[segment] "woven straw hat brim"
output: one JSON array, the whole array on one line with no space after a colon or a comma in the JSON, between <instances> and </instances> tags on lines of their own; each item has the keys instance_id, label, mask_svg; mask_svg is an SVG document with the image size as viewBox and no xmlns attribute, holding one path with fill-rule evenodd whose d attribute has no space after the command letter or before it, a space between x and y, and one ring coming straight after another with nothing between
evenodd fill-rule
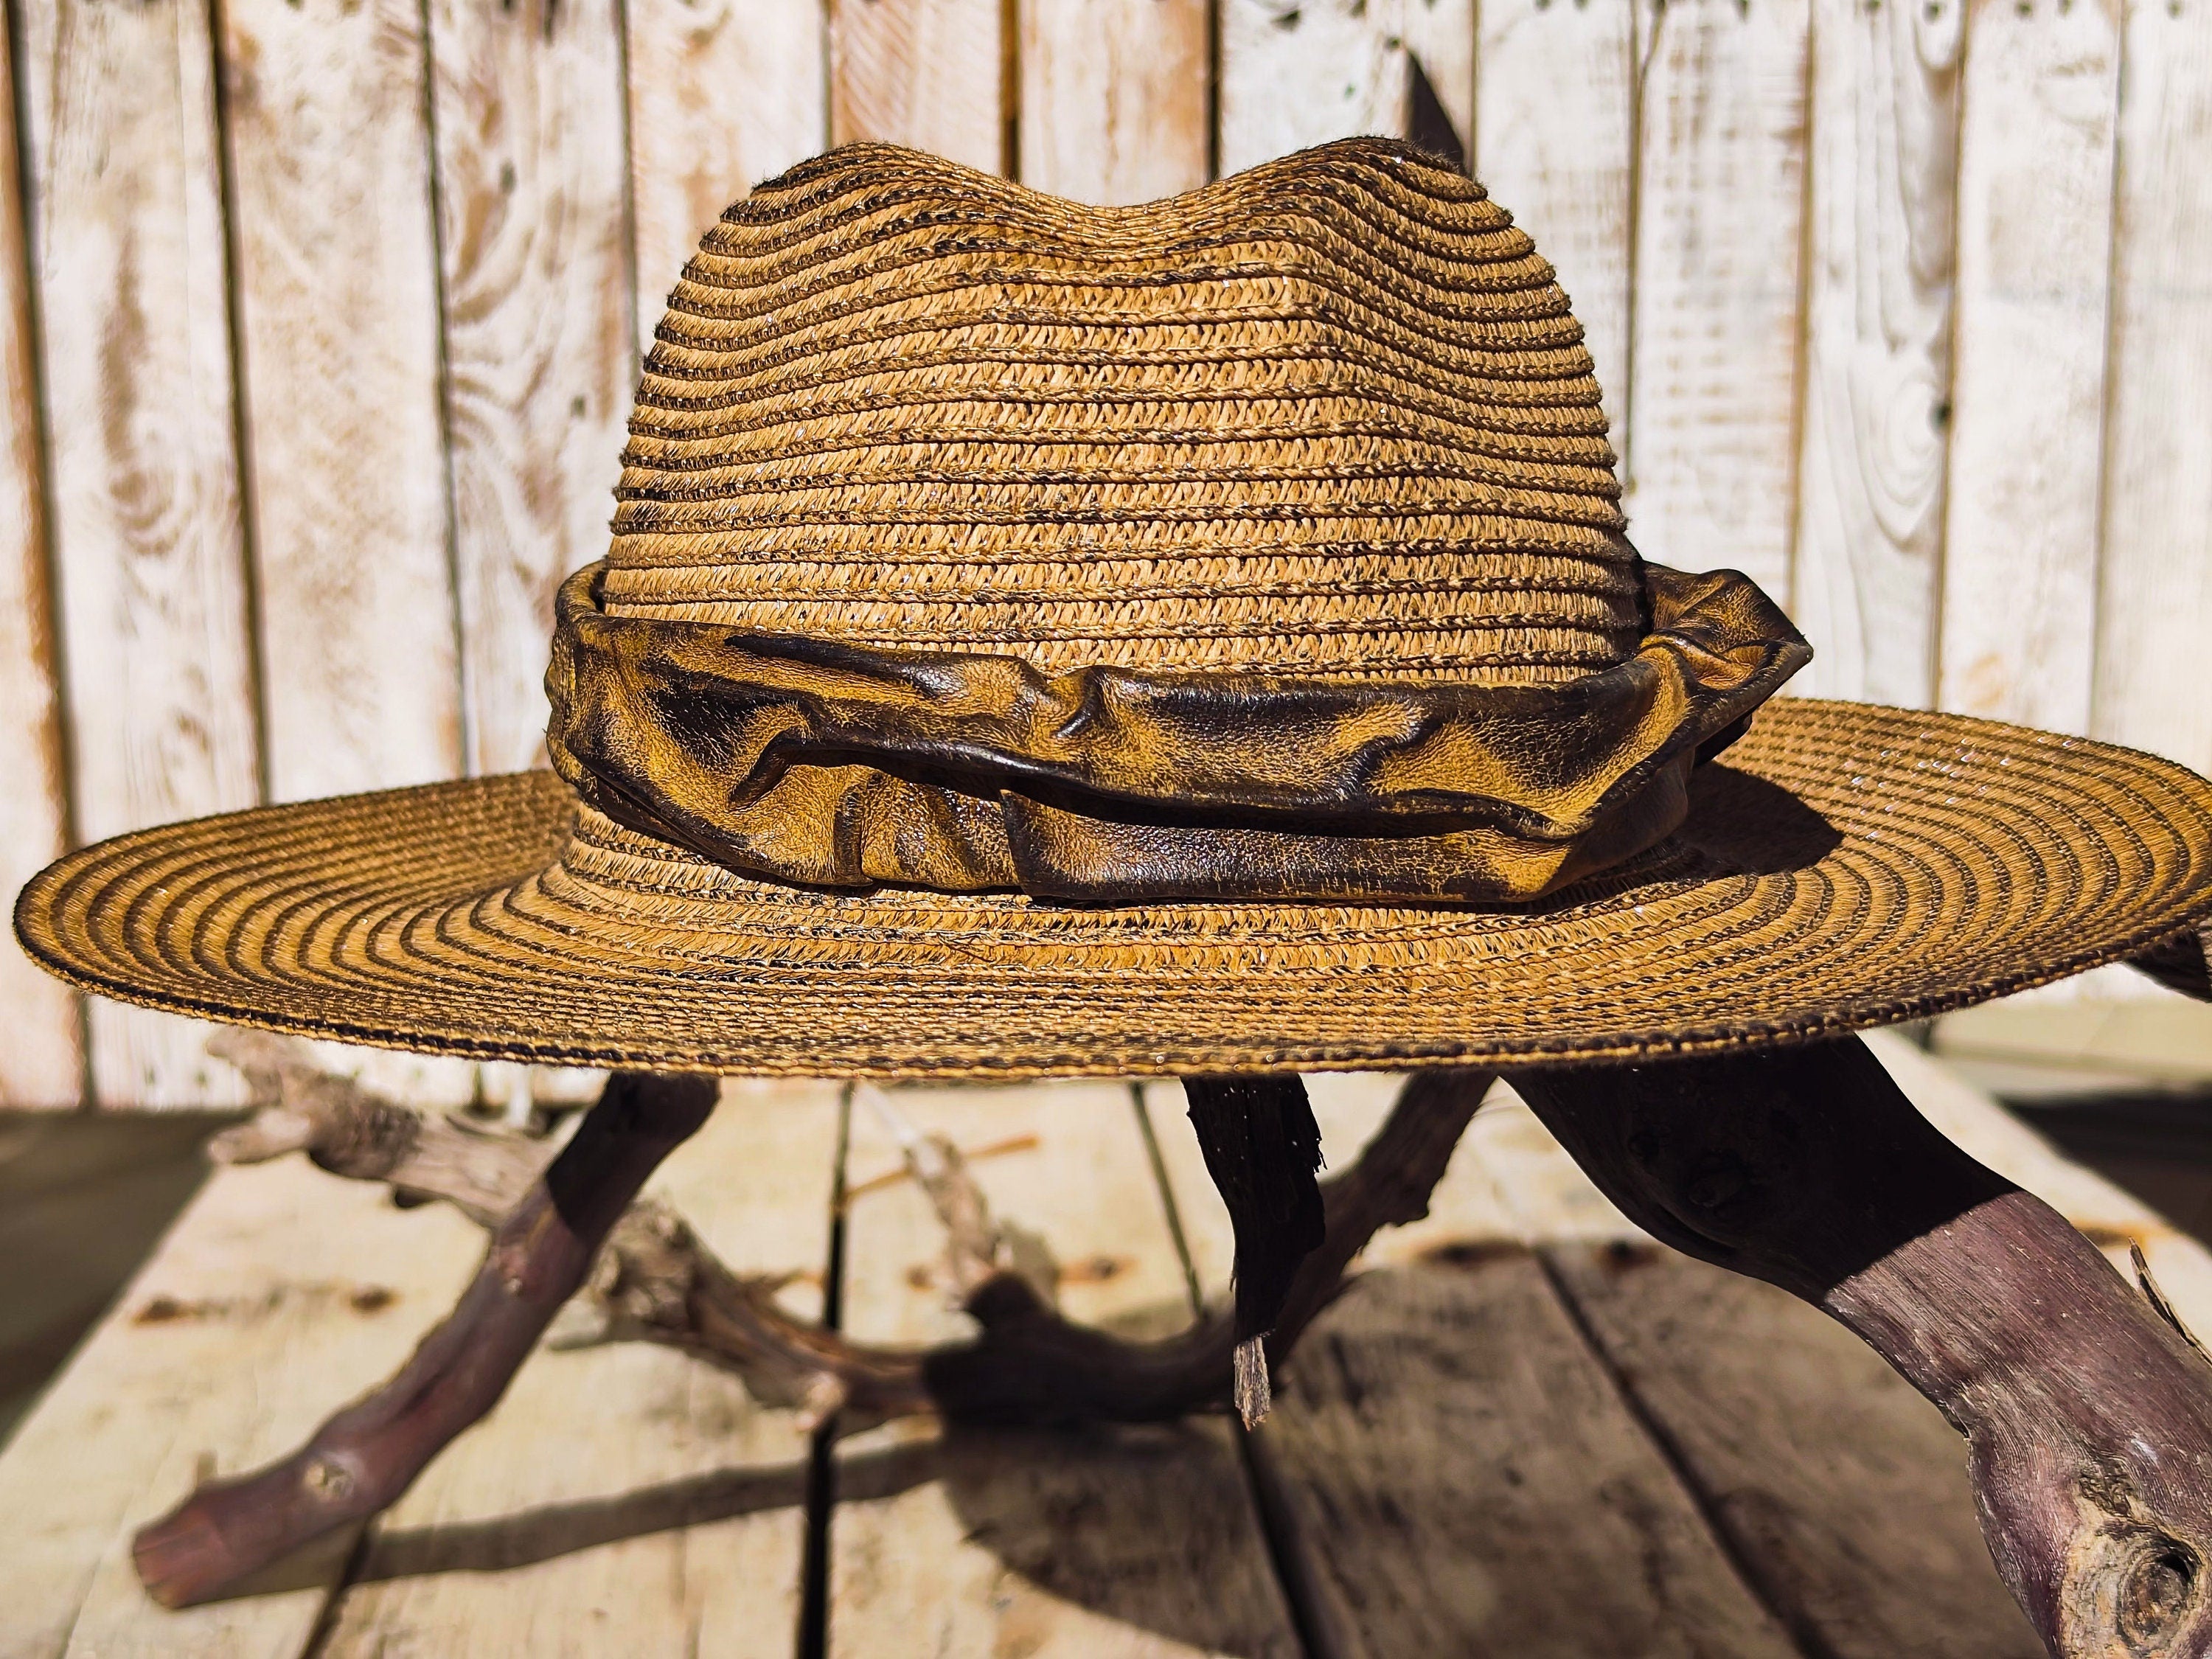
<instances>
[{"instance_id":1,"label":"woven straw hat brim","mask_svg":"<svg viewBox=\"0 0 2212 1659\"><path fill-rule=\"evenodd\" d=\"M37 957L84 988L133 1002L318 1036L416 1049L549 1062L763 1073L957 1078L1620 1060L1803 1039L1921 1016L2071 974L2170 937L2212 905L2212 785L2168 762L2086 741L1962 718L1784 699L1701 778L1681 845L1534 911L1180 904L1079 909L1002 895L820 894L749 881L582 811L558 780L540 772L261 810L152 830L76 852L37 878L18 902L17 930Z\"/></svg>"}]
</instances>

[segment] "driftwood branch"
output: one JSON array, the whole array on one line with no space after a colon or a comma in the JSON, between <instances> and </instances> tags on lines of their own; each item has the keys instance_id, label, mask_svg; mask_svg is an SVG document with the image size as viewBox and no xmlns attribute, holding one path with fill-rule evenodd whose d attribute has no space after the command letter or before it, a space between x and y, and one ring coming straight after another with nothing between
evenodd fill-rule
<instances>
[{"instance_id":1,"label":"driftwood branch","mask_svg":"<svg viewBox=\"0 0 2212 1659\"><path fill-rule=\"evenodd\" d=\"M208 1599L326 1534L378 1511L397 1499L438 1450L490 1409L556 1310L580 1285L602 1241L654 1167L704 1121L715 1099L711 1079L618 1073L572 1139L498 1225L478 1273L456 1307L391 1381L326 1421L303 1448L258 1473L198 1486L178 1509L140 1531L133 1550L138 1573L155 1599L174 1607ZM380 1119L361 1140L388 1143L390 1123Z\"/></svg>"},{"instance_id":2,"label":"driftwood branch","mask_svg":"<svg viewBox=\"0 0 2212 1659\"><path fill-rule=\"evenodd\" d=\"M391 1382L334 1418L292 1457L256 1474L204 1487L138 1538L139 1571L156 1597L172 1606L213 1598L297 1547L392 1503L437 1450L493 1404L564 1299L583 1291L568 1322L593 1340L659 1340L734 1373L757 1400L850 1430L918 1413L995 1425L1163 1420L1225 1407L1231 1396L1236 1330L1226 1309L1162 1341L1128 1342L1066 1322L1014 1264L1009 1230L993 1218L958 1150L934 1136L909 1139L906 1163L946 1224L952 1280L980 1329L972 1340L927 1350L870 1347L793 1315L775 1299L782 1279L734 1273L664 1204L632 1195L680 1136L645 1134L632 1115L611 1139L597 1107L556 1158L547 1143L424 1117L316 1068L283 1040L255 1036L228 1046L270 1104L211 1145L218 1160L246 1163L299 1150L336 1175L383 1182L415 1198L446 1200L496 1231L484 1268L455 1310ZM1294 1275L1266 1350L1275 1364L1340 1289L1344 1271L1376 1230L1419 1219L1492 1078L1486 1073L1437 1072L1414 1077L1364 1156L1322 1186L1325 1235ZM703 1113L697 1080L623 1077L609 1093L676 1090L669 1109ZM585 1172L592 1228L563 1222L580 1201L563 1171ZM495 1206L507 1192L520 1198L502 1220Z\"/></svg>"},{"instance_id":3,"label":"driftwood branch","mask_svg":"<svg viewBox=\"0 0 2212 1659\"><path fill-rule=\"evenodd\" d=\"M2212 1364L2057 1212L1970 1158L1927 1124L1863 1043L1850 1040L1790 1052L1608 1070L1554 1071L1516 1077L1516 1087L1605 1193L1650 1233L1688 1254L1778 1285L1838 1317L1936 1404L1965 1437L1985 1539L2000 1572L2055 1655L2174 1659L2212 1654Z\"/></svg>"}]
</instances>

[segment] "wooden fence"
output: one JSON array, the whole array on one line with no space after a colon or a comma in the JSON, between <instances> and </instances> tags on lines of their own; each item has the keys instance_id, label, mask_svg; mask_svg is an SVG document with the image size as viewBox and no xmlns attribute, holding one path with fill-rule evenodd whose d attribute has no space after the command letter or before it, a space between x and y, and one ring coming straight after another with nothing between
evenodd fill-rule
<instances>
[{"instance_id":1,"label":"wooden fence","mask_svg":"<svg viewBox=\"0 0 2212 1659\"><path fill-rule=\"evenodd\" d=\"M836 141L891 137L1095 202L1146 199L1336 135L1395 130L1459 149L1558 265L1597 355L1638 541L1654 558L1746 568L1788 603L1820 651L1798 690L1985 713L2142 745L2212 770L2212 705L2195 674L2212 641L2212 0L10 0L7 52L15 121L0 135L0 890L70 844L174 817L538 763L550 593L560 575L600 552L640 345L698 231L747 185ZM70 997L0 945L0 1102L163 1106L228 1097L194 1023ZM408 1077L434 1097L474 1087L471 1067L417 1063Z\"/></svg>"}]
</instances>

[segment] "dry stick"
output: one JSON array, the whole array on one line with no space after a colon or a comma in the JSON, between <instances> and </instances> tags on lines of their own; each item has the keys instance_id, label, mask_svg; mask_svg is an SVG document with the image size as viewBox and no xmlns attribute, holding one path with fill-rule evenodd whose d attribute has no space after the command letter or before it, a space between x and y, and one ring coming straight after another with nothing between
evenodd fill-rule
<instances>
[{"instance_id":1,"label":"dry stick","mask_svg":"<svg viewBox=\"0 0 2212 1659\"><path fill-rule=\"evenodd\" d=\"M2174 1659L2212 1650L2212 1367L2057 1212L1971 1159L1927 1124L1863 1043L1855 1039L1777 1053L1620 1068L1547 1071L1515 1077L1514 1085L1601 1188L1646 1231L1687 1254L1776 1284L1831 1313L1882 1355L1965 1435L1984 1533L1999 1571L2053 1653L2067 1659L2121 1654Z\"/></svg>"},{"instance_id":2,"label":"dry stick","mask_svg":"<svg viewBox=\"0 0 2212 1659\"><path fill-rule=\"evenodd\" d=\"M302 1449L257 1474L198 1486L179 1508L138 1533L133 1551L139 1575L155 1600L175 1607L210 1599L316 1539L395 1502L437 1451L492 1407L552 1316L584 1279L602 1241L655 1167L707 1120L717 1092L711 1078L618 1073L565 1147L497 1228L478 1273L451 1315L425 1338L405 1366L385 1385L328 1419Z\"/></svg>"}]
</instances>

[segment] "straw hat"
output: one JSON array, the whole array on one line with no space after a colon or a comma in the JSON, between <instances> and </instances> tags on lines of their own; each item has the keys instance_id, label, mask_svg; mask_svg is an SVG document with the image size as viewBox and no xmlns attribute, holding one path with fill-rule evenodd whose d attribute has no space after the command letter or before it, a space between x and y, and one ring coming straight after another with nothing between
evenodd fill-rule
<instances>
[{"instance_id":1,"label":"straw hat","mask_svg":"<svg viewBox=\"0 0 2212 1659\"><path fill-rule=\"evenodd\" d=\"M1480 187L1390 143L1354 140L1288 158L1173 201L1115 210L1072 206L924 155L876 146L836 151L756 191L709 232L675 292L641 382L608 557L562 589L550 678L554 769L265 809L137 833L69 855L25 889L15 923L33 954L87 989L149 1005L368 1043L548 1061L763 1073L974 1076L1626 1059L1806 1037L1923 1014L2074 972L2172 936L2212 902L2212 787L2173 764L2090 742L1936 714L1767 697L1810 654L1778 610L1740 575L1686 576L1642 563L1626 539L1591 363L1549 267Z\"/></svg>"}]
</instances>

